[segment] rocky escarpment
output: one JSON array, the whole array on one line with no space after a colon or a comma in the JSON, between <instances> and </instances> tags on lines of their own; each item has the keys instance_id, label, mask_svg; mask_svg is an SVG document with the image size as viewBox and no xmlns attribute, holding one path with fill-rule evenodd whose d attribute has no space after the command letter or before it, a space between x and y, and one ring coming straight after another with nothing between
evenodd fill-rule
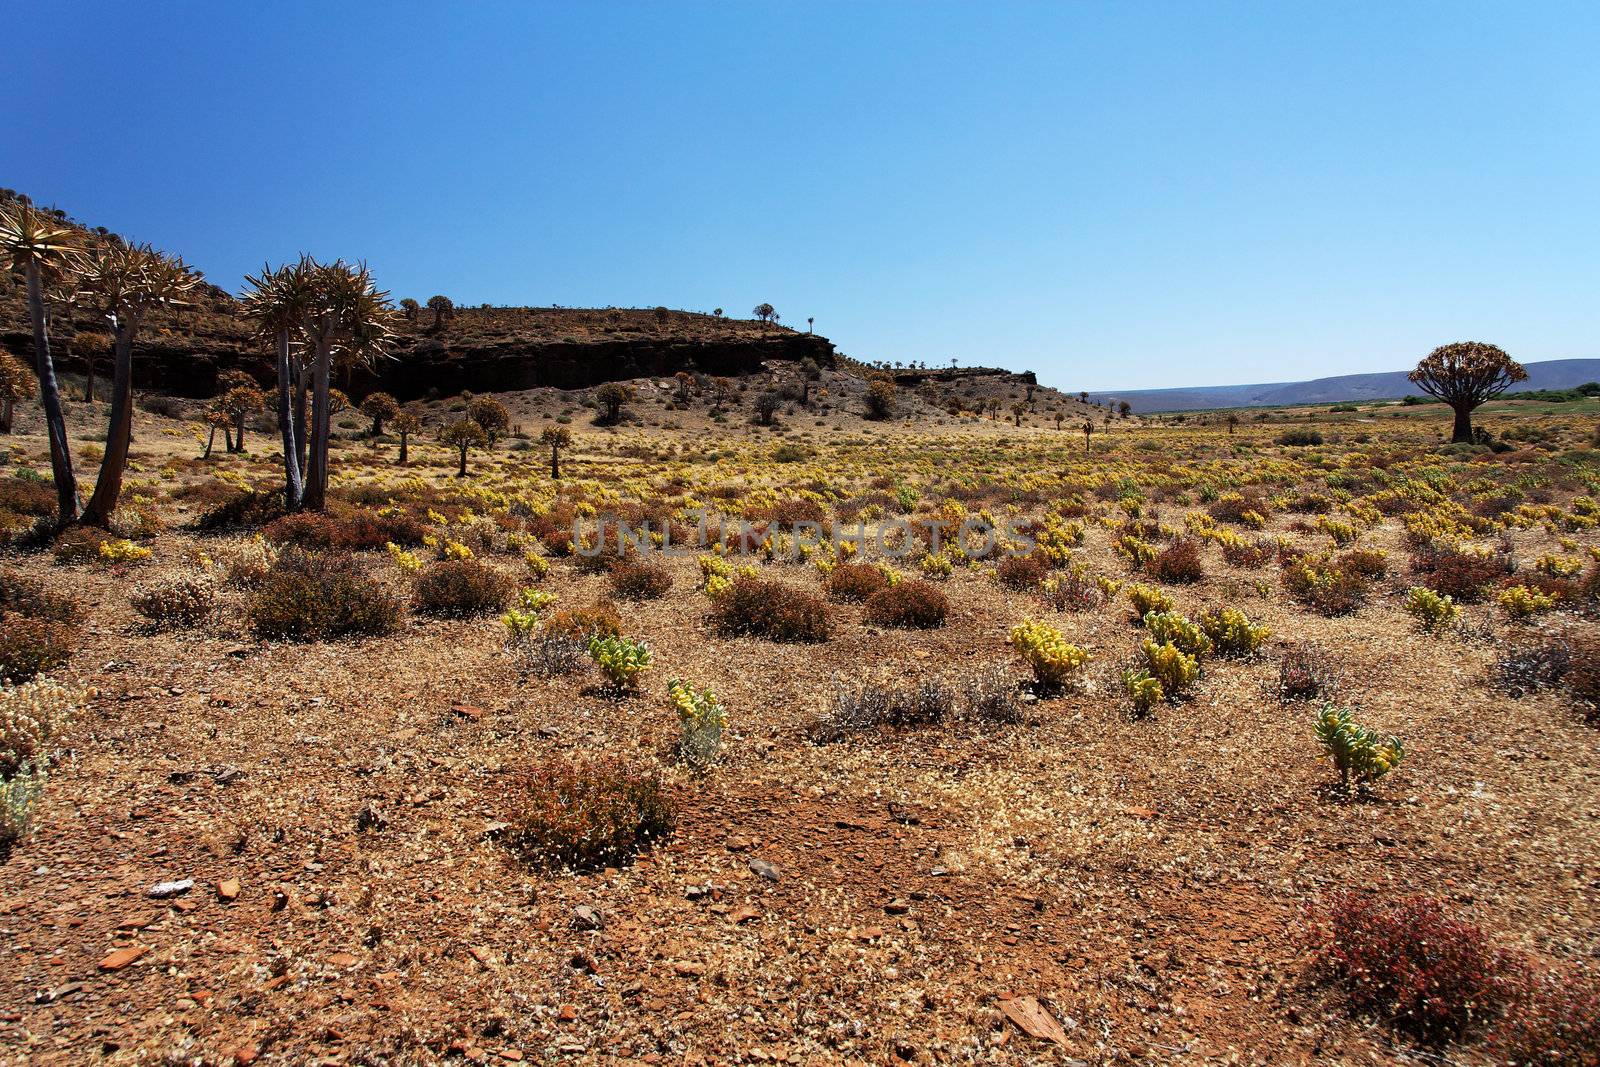
<instances>
[{"instance_id":1,"label":"rocky escarpment","mask_svg":"<svg viewBox=\"0 0 1600 1067\"><path fill-rule=\"evenodd\" d=\"M571 389L648 376L669 376L682 370L729 377L760 372L763 362L813 360L822 367L835 366L835 348L826 338L779 327L697 313L644 309L471 308L435 324L426 311L414 319L397 321L393 355L371 368L345 368L338 375L338 385L356 398L383 389L403 400L459 393L509 391L544 386ZM238 315L238 304L222 290L211 290L194 307L142 329L135 352L136 387L199 399L215 394L221 374L241 368L265 384L274 380L271 356ZM97 375L109 374L109 336L88 310L60 304L52 313L53 351L59 370L83 375L92 357ZM32 362L32 342L25 306L12 279L0 278L0 345Z\"/></svg>"}]
</instances>

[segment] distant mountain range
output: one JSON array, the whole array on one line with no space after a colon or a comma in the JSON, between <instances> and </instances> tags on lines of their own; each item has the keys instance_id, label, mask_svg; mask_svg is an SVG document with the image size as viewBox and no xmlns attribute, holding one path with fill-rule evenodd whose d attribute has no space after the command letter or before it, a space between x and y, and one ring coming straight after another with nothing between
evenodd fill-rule
<instances>
[{"instance_id":1,"label":"distant mountain range","mask_svg":"<svg viewBox=\"0 0 1600 1067\"><path fill-rule=\"evenodd\" d=\"M1267 407L1303 404L1358 402L1397 398L1421 392L1407 379L1407 370L1338 376L1298 382L1243 385L1091 392L1090 399L1113 402L1128 401L1136 412L1143 413L1241 407ZM1529 379L1512 387L1511 391L1570 389L1600 379L1600 358L1556 360L1524 364Z\"/></svg>"}]
</instances>

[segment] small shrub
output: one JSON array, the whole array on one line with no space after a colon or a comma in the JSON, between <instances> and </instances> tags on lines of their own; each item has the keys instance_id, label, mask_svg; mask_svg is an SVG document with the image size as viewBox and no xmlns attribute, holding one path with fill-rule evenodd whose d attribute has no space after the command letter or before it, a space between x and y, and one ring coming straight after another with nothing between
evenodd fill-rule
<instances>
[{"instance_id":1,"label":"small shrub","mask_svg":"<svg viewBox=\"0 0 1600 1067\"><path fill-rule=\"evenodd\" d=\"M4 857L19 842L28 836L32 827L34 807L43 790L44 773L25 769L0 783L0 857Z\"/></svg>"},{"instance_id":2,"label":"small shrub","mask_svg":"<svg viewBox=\"0 0 1600 1067\"><path fill-rule=\"evenodd\" d=\"M562 610L551 615L544 628L547 634L567 637L578 642L584 648L592 636L619 636L622 622L616 606L603 600L587 606Z\"/></svg>"},{"instance_id":3,"label":"small shrub","mask_svg":"<svg viewBox=\"0 0 1600 1067\"><path fill-rule=\"evenodd\" d=\"M723 634L757 636L780 642L820 642L828 640L830 628L826 602L813 594L778 582L747 575L741 575L734 579L729 589L714 602L713 617L716 626Z\"/></svg>"},{"instance_id":4,"label":"small shrub","mask_svg":"<svg viewBox=\"0 0 1600 1067\"><path fill-rule=\"evenodd\" d=\"M1244 612L1231 608L1222 608L1208 612L1201 617L1200 625L1220 656L1245 657L1255 654L1272 633L1265 625L1253 625Z\"/></svg>"},{"instance_id":5,"label":"small shrub","mask_svg":"<svg viewBox=\"0 0 1600 1067\"><path fill-rule=\"evenodd\" d=\"M70 657L76 644L78 630L70 624L47 619L0 612L0 681L23 682L65 663Z\"/></svg>"},{"instance_id":6,"label":"small shrub","mask_svg":"<svg viewBox=\"0 0 1600 1067\"><path fill-rule=\"evenodd\" d=\"M1231 565L1247 569L1253 569L1261 567L1277 553L1277 545L1270 540L1245 541L1241 538L1222 541L1222 553L1225 560Z\"/></svg>"},{"instance_id":7,"label":"small shrub","mask_svg":"<svg viewBox=\"0 0 1600 1067\"><path fill-rule=\"evenodd\" d=\"M1425 587L1417 586L1408 591L1404 604L1405 610L1417 620L1419 626L1426 631L1436 633L1458 624L1461 616L1460 609L1450 596L1442 596Z\"/></svg>"},{"instance_id":8,"label":"small shrub","mask_svg":"<svg viewBox=\"0 0 1600 1067\"><path fill-rule=\"evenodd\" d=\"M1001 584L1009 588L1020 590L1035 588L1043 582L1050 569L1047 561L1037 554L1009 555L1003 558L996 568L996 577Z\"/></svg>"},{"instance_id":9,"label":"small shrub","mask_svg":"<svg viewBox=\"0 0 1600 1067\"><path fill-rule=\"evenodd\" d=\"M217 593L215 583L208 574L199 573L173 577L138 587L130 597L130 603L136 612L157 628L180 628L197 626L206 620L215 608Z\"/></svg>"},{"instance_id":10,"label":"small shrub","mask_svg":"<svg viewBox=\"0 0 1600 1067\"><path fill-rule=\"evenodd\" d=\"M1484 552L1453 547L1430 546L1413 557L1412 570L1421 576L1421 582L1429 588L1460 603L1476 603L1481 599L1485 590L1510 572L1510 561L1504 554Z\"/></svg>"},{"instance_id":11,"label":"small shrub","mask_svg":"<svg viewBox=\"0 0 1600 1067\"><path fill-rule=\"evenodd\" d=\"M38 680L15 686L0 687L0 779L9 779L29 768L39 769L48 765L54 757L53 747L57 735L74 714L85 695L50 680Z\"/></svg>"},{"instance_id":12,"label":"small shrub","mask_svg":"<svg viewBox=\"0 0 1600 1067\"><path fill-rule=\"evenodd\" d=\"M82 621L83 612L77 601L70 596L53 592L40 582L12 571L0 571L0 614L9 613L74 625Z\"/></svg>"},{"instance_id":13,"label":"small shrub","mask_svg":"<svg viewBox=\"0 0 1600 1067\"><path fill-rule=\"evenodd\" d=\"M1062 612L1083 612L1095 610L1107 601L1107 590L1080 567L1047 578L1040 589L1046 601L1054 610Z\"/></svg>"},{"instance_id":14,"label":"small shrub","mask_svg":"<svg viewBox=\"0 0 1600 1067\"><path fill-rule=\"evenodd\" d=\"M56 562L62 564L92 563L101 561L100 546L114 540L113 536L98 528L79 526L68 529L57 538L52 548L52 553Z\"/></svg>"},{"instance_id":15,"label":"small shrub","mask_svg":"<svg viewBox=\"0 0 1600 1067\"><path fill-rule=\"evenodd\" d=\"M111 565L122 565L145 562L153 555L150 549L136 544L125 538L113 538L100 541L97 550L97 558L99 562Z\"/></svg>"},{"instance_id":16,"label":"small shrub","mask_svg":"<svg viewBox=\"0 0 1600 1067\"><path fill-rule=\"evenodd\" d=\"M1434 1044L1446 1042L1493 1018L1503 1006L1505 989L1500 980L1506 961L1480 929L1448 916L1438 901L1416 896L1392 901L1343 892L1328 900L1313 925L1318 961L1343 988L1352 1011L1371 1014L1425 1042Z\"/></svg>"},{"instance_id":17,"label":"small shrub","mask_svg":"<svg viewBox=\"0 0 1600 1067\"><path fill-rule=\"evenodd\" d=\"M1067 642L1061 633L1049 625L1032 620L1026 620L1011 628L1008 640L1032 671L1038 684L1045 689L1057 689L1069 683L1079 676L1088 659L1088 653Z\"/></svg>"},{"instance_id":18,"label":"small shrub","mask_svg":"<svg viewBox=\"0 0 1600 1067\"><path fill-rule=\"evenodd\" d=\"M1330 562L1303 558L1287 563L1282 572L1284 585L1295 600L1325 616L1333 617L1354 613L1366 600L1370 591L1367 581L1358 574Z\"/></svg>"},{"instance_id":19,"label":"small shrub","mask_svg":"<svg viewBox=\"0 0 1600 1067\"><path fill-rule=\"evenodd\" d=\"M423 614L441 617L465 617L503 611L514 587L513 580L499 570L476 559L438 561L425 569L417 579L414 596L415 608Z\"/></svg>"},{"instance_id":20,"label":"small shrub","mask_svg":"<svg viewBox=\"0 0 1600 1067\"><path fill-rule=\"evenodd\" d=\"M1151 612L1141 621L1152 641L1175 645L1185 653L1197 659L1211 651L1213 647L1211 640L1201 627L1178 612Z\"/></svg>"},{"instance_id":21,"label":"small shrub","mask_svg":"<svg viewBox=\"0 0 1600 1067\"><path fill-rule=\"evenodd\" d=\"M919 579L899 582L872 595L865 604L864 620L873 625L902 628L933 629L943 625L949 609L949 601L943 592L930 583Z\"/></svg>"},{"instance_id":22,"label":"small shrub","mask_svg":"<svg viewBox=\"0 0 1600 1067\"><path fill-rule=\"evenodd\" d=\"M422 544L427 532L422 523L404 513L361 509L345 514L305 512L284 516L268 524L261 533L268 541L281 546L291 545L311 549L357 551L381 549L390 542L404 547Z\"/></svg>"},{"instance_id":23,"label":"small shrub","mask_svg":"<svg viewBox=\"0 0 1600 1067\"><path fill-rule=\"evenodd\" d=\"M661 564L642 561L625 561L614 565L609 572L609 580L616 595L624 599L640 601L658 599L670 590L673 580L669 571Z\"/></svg>"},{"instance_id":24,"label":"small shrub","mask_svg":"<svg viewBox=\"0 0 1600 1067\"><path fill-rule=\"evenodd\" d=\"M1158 553L1145 564L1144 572L1156 580L1177 584L1196 583L1204 578L1201 549L1203 544L1196 538L1185 537L1177 540Z\"/></svg>"},{"instance_id":25,"label":"small shrub","mask_svg":"<svg viewBox=\"0 0 1600 1067\"><path fill-rule=\"evenodd\" d=\"M1348 789L1352 775L1359 784L1369 783L1385 775L1403 760L1404 752L1400 740L1392 735L1385 737L1356 723L1350 710L1327 705L1319 715L1315 728L1316 737L1327 752L1340 776L1342 788Z\"/></svg>"},{"instance_id":26,"label":"small shrub","mask_svg":"<svg viewBox=\"0 0 1600 1067\"><path fill-rule=\"evenodd\" d=\"M674 678L668 682L668 698L677 713L680 727L680 736L676 746L678 758L693 769L704 769L716 761L727 720L726 711L710 688L697 691L689 684Z\"/></svg>"},{"instance_id":27,"label":"small shrub","mask_svg":"<svg viewBox=\"0 0 1600 1067\"><path fill-rule=\"evenodd\" d=\"M1578 699L1600 707L1600 636L1592 634L1581 634L1571 639L1570 665L1565 679L1570 690ZM1587 715L1590 721L1600 721L1600 710L1594 710Z\"/></svg>"},{"instance_id":28,"label":"small shrub","mask_svg":"<svg viewBox=\"0 0 1600 1067\"><path fill-rule=\"evenodd\" d=\"M1169 702L1177 702L1198 681L1200 674L1198 658L1184 651L1175 644L1154 641L1146 639L1141 646L1147 664L1146 669L1151 677L1160 683L1161 690Z\"/></svg>"},{"instance_id":29,"label":"small shrub","mask_svg":"<svg viewBox=\"0 0 1600 1067\"><path fill-rule=\"evenodd\" d=\"M888 578L880 568L868 563L839 563L829 573L826 584L827 593L831 599L847 602L860 602L889 587Z\"/></svg>"},{"instance_id":30,"label":"small shrub","mask_svg":"<svg viewBox=\"0 0 1600 1067\"><path fill-rule=\"evenodd\" d=\"M555 758L534 768L517 792L517 808L507 813L506 845L540 867L589 870L630 863L640 851L672 834L677 812L658 774L616 763L597 761L571 762Z\"/></svg>"},{"instance_id":31,"label":"small shrub","mask_svg":"<svg viewBox=\"0 0 1600 1067\"><path fill-rule=\"evenodd\" d=\"M1281 703L1318 699L1329 700L1337 696L1340 689L1338 675L1327 653L1319 646L1308 642L1288 648L1279 660L1278 697Z\"/></svg>"},{"instance_id":32,"label":"small shrub","mask_svg":"<svg viewBox=\"0 0 1600 1067\"><path fill-rule=\"evenodd\" d=\"M402 603L368 575L365 569L349 554L285 549L253 594L248 609L249 623L257 636L270 639L318 640L357 635L378 635L390 633L399 625Z\"/></svg>"},{"instance_id":33,"label":"small shrub","mask_svg":"<svg viewBox=\"0 0 1600 1067\"><path fill-rule=\"evenodd\" d=\"M195 525L200 531L211 532L265 526L284 515L283 493L277 490L246 490L229 496L202 513Z\"/></svg>"},{"instance_id":34,"label":"small shrub","mask_svg":"<svg viewBox=\"0 0 1600 1067\"><path fill-rule=\"evenodd\" d=\"M1276 444L1293 447L1320 446L1325 441L1320 431L1307 428L1296 428L1285 431L1275 438Z\"/></svg>"},{"instance_id":35,"label":"small shrub","mask_svg":"<svg viewBox=\"0 0 1600 1067\"><path fill-rule=\"evenodd\" d=\"M218 561L223 567L228 585L244 588L253 588L263 580L271 569L278 556L276 548L257 534L248 541L227 547L218 554Z\"/></svg>"},{"instance_id":36,"label":"small shrub","mask_svg":"<svg viewBox=\"0 0 1600 1067\"><path fill-rule=\"evenodd\" d=\"M1143 618L1152 612L1167 612L1175 610L1175 603L1169 596L1159 589L1149 586L1135 584L1128 587L1126 591L1134 609L1138 621L1142 622Z\"/></svg>"},{"instance_id":37,"label":"small shrub","mask_svg":"<svg viewBox=\"0 0 1600 1067\"><path fill-rule=\"evenodd\" d=\"M1148 670L1131 670L1124 671L1123 680L1124 687L1137 714L1142 715L1147 714L1153 706L1165 698L1164 690L1159 680L1151 675Z\"/></svg>"},{"instance_id":38,"label":"small shrub","mask_svg":"<svg viewBox=\"0 0 1600 1067\"><path fill-rule=\"evenodd\" d=\"M1505 588L1497 598L1497 602L1507 615L1516 620L1524 620L1536 614L1553 609L1557 603L1557 598L1519 583Z\"/></svg>"},{"instance_id":39,"label":"small shrub","mask_svg":"<svg viewBox=\"0 0 1600 1067\"><path fill-rule=\"evenodd\" d=\"M1556 641L1545 644L1520 647L1509 650L1496 661L1493 672L1496 683L1514 699L1519 699L1528 692L1553 689L1562 683L1571 665L1569 648L1564 642Z\"/></svg>"},{"instance_id":40,"label":"small shrub","mask_svg":"<svg viewBox=\"0 0 1600 1067\"><path fill-rule=\"evenodd\" d=\"M1520 974L1513 970L1504 985L1508 991L1507 1002L1487 1041L1497 1062L1535 1067L1600 1067L1600 980L1592 971L1540 972L1525 967Z\"/></svg>"},{"instance_id":41,"label":"small shrub","mask_svg":"<svg viewBox=\"0 0 1600 1067\"><path fill-rule=\"evenodd\" d=\"M1385 577L1388 572L1388 555L1381 549L1355 549L1336 556L1336 563L1340 569L1363 578L1373 580Z\"/></svg>"},{"instance_id":42,"label":"small shrub","mask_svg":"<svg viewBox=\"0 0 1600 1067\"><path fill-rule=\"evenodd\" d=\"M569 675L576 672L582 665L587 655L585 643L567 634L553 633L543 633L532 636L518 646L521 657L531 671L545 678Z\"/></svg>"},{"instance_id":43,"label":"small shrub","mask_svg":"<svg viewBox=\"0 0 1600 1067\"><path fill-rule=\"evenodd\" d=\"M1002 668L993 666L978 671L966 677L961 684L961 700L965 715L976 721L993 724L1011 724L1021 721L1021 711L1017 701L1015 684Z\"/></svg>"},{"instance_id":44,"label":"small shrub","mask_svg":"<svg viewBox=\"0 0 1600 1067\"><path fill-rule=\"evenodd\" d=\"M637 688L639 676L651 666L652 658L648 645L642 640L618 636L602 636L597 634L591 636L586 647L587 654L594 661L611 685L616 688L630 690Z\"/></svg>"}]
</instances>

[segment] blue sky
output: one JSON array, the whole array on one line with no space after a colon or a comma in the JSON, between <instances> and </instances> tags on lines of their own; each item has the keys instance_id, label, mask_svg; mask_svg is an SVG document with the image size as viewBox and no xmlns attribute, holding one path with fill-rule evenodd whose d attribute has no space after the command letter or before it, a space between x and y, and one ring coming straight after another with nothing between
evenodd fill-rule
<instances>
[{"instance_id":1,"label":"blue sky","mask_svg":"<svg viewBox=\"0 0 1600 1067\"><path fill-rule=\"evenodd\" d=\"M1447 340L1493 340L1524 361L1600 355L1600 4L999 3L141 4L4 2L9 94L0 127L0 183L181 255L235 291L243 273L301 252L366 259L395 297L447 293L459 302L748 308L770 300L790 325L806 320L857 358L1008 365L1070 390L1271 381L1404 367Z\"/></svg>"}]
</instances>

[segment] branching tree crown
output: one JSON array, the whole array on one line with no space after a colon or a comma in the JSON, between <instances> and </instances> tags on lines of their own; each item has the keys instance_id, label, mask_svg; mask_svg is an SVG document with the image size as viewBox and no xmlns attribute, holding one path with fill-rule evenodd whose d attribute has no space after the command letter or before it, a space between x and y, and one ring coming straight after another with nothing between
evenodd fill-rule
<instances>
[{"instance_id":1,"label":"branching tree crown","mask_svg":"<svg viewBox=\"0 0 1600 1067\"><path fill-rule=\"evenodd\" d=\"M1468 341L1439 346L1423 359L1408 378L1424 392L1448 404L1455 412L1452 443L1472 442L1471 412L1485 402L1501 395L1513 384L1527 380L1527 371L1498 346L1482 342Z\"/></svg>"}]
</instances>

